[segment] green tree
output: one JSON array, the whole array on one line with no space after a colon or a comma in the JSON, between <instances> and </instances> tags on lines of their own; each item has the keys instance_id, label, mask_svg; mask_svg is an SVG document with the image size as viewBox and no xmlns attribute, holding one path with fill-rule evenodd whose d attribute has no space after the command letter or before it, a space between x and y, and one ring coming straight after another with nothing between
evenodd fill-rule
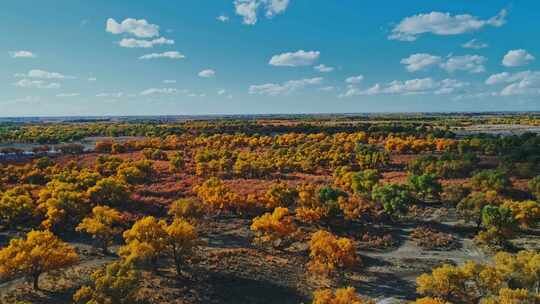
<instances>
[{"instance_id":1,"label":"green tree","mask_svg":"<svg viewBox=\"0 0 540 304\"><path fill-rule=\"evenodd\" d=\"M353 173L351 180L351 187L353 191L356 195L369 196L374 186L377 185L382 177L378 170L372 169L367 169L362 171Z\"/></svg>"},{"instance_id":2,"label":"green tree","mask_svg":"<svg viewBox=\"0 0 540 304\"><path fill-rule=\"evenodd\" d=\"M471 189L478 191L491 191L489 190L500 192L511 188L511 183L507 175L503 172L499 170L488 169L480 171L474 175L471 179Z\"/></svg>"},{"instance_id":3,"label":"green tree","mask_svg":"<svg viewBox=\"0 0 540 304\"><path fill-rule=\"evenodd\" d=\"M407 206L412 200L409 191L406 186L397 184L386 184L381 186L379 185L374 186L372 193L372 200L379 203L383 206L384 211L392 218L398 215L404 214L407 210Z\"/></svg>"},{"instance_id":4,"label":"green tree","mask_svg":"<svg viewBox=\"0 0 540 304\"><path fill-rule=\"evenodd\" d=\"M442 191L442 187L437 176L433 174L413 175L408 176L407 184L411 190L415 193L417 197L424 200L429 198L434 199L439 199Z\"/></svg>"}]
</instances>

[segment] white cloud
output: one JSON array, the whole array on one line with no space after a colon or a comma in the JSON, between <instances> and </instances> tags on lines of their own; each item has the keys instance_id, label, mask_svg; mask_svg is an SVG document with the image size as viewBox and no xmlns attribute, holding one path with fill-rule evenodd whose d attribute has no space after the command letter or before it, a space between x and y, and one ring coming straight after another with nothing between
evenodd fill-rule
<instances>
[{"instance_id":1,"label":"white cloud","mask_svg":"<svg viewBox=\"0 0 540 304\"><path fill-rule=\"evenodd\" d=\"M472 49L478 49L487 48L489 45L486 43L481 42L476 39L473 39L463 44L462 45L463 48Z\"/></svg>"},{"instance_id":2,"label":"white cloud","mask_svg":"<svg viewBox=\"0 0 540 304\"><path fill-rule=\"evenodd\" d=\"M296 52L290 52L279 54L280 55L275 55L270 59L269 64L275 66L283 66L292 67L307 66L312 65L319 59L320 55L320 51L308 51L300 50Z\"/></svg>"},{"instance_id":3,"label":"white cloud","mask_svg":"<svg viewBox=\"0 0 540 304\"><path fill-rule=\"evenodd\" d=\"M363 90L353 86L350 86L347 91L338 97L348 97L358 95L402 95L425 94L429 93L439 95L446 94L450 94L469 85L468 83L459 81L454 79L445 79L441 81L436 81L431 78L424 78L420 79L414 79L403 81L396 80L385 84L378 83L367 89Z\"/></svg>"},{"instance_id":4,"label":"white cloud","mask_svg":"<svg viewBox=\"0 0 540 304\"><path fill-rule=\"evenodd\" d=\"M29 51L21 50L19 51L15 51L9 52L9 55L13 58L36 58L37 56L33 53Z\"/></svg>"},{"instance_id":5,"label":"white cloud","mask_svg":"<svg viewBox=\"0 0 540 304\"><path fill-rule=\"evenodd\" d=\"M226 94L226 90L225 89L221 89L217 91L218 96L219 95L223 95Z\"/></svg>"},{"instance_id":6,"label":"white cloud","mask_svg":"<svg viewBox=\"0 0 540 304\"><path fill-rule=\"evenodd\" d=\"M491 75L485 82L487 85L493 85L505 83L510 83L514 82L519 81L528 77L531 73L531 71L524 71L526 72L512 73L504 72L496 74Z\"/></svg>"},{"instance_id":7,"label":"white cloud","mask_svg":"<svg viewBox=\"0 0 540 304\"><path fill-rule=\"evenodd\" d=\"M505 72L491 75L485 82L486 84L491 85L498 85L503 84L505 85L497 95L503 96L524 95L540 95L540 71L523 71L525 72L511 73Z\"/></svg>"},{"instance_id":8,"label":"white cloud","mask_svg":"<svg viewBox=\"0 0 540 304\"><path fill-rule=\"evenodd\" d=\"M100 93L95 96L98 97L106 97L119 98L124 96L125 94L122 92L111 92L109 93Z\"/></svg>"},{"instance_id":9,"label":"white cloud","mask_svg":"<svg viewBox=\"0 0 540 304\"><path fill-rule=\"evenodd\" d=\"M276 15L284 12L287 8L289 4L290 0L235 0L234 2L236 14L243 18L243 23L249 25L253 25L257 23L258 19L258 11L262 8L265 12L265 17L270 18Z\"/></svg>"},{"instance_id":10,"label":"white cloud","mask_svg":"<svg viewBox=\"0 0 540 304\"><path fill-rule=\"evenodd\" d=\"M419 53L411 55L407 58L402 59L400 63L406 65L407 71L412 72L423 70L435 65L439 65L441 62L441 57L432 55L425 53Z\"/></svg>"},{"instance_id":11,"label":"white cloud","mask_svg":"<svg viewBox=\"0 0 540 304\"><path fill-rule=\"evenodd\" d=\"M445 69L447 72L451 73L457 71L466 71L470 73L480 73L485 71L484 63L488 60L485 57L477 55L465 55L463 56L450 56L446 62L441 64L441 68Z\"/></svg>"},{"instance_id":12,"label":"white cloud","mask_svg":"<svg viewBox=\"0 0 540 304\"><path fill-rule=\"evenodd\" d=\"M80 93L59 93L61 94L57 94L56 97L67 98L71 97L75 97L80 96Z\"/></svg>"},{"instance_id":13,"label":"white cloud","mask_svg":"<svg viewBox=\"0 0 540 304\"><path fill-rule=\"evenodd\" d=\"M283 13L287 8L289 4L289 0L269 0L271 1L266 1L267 10L266 11L266 16L270 18L271 17L278 14Z\"/></svg>"},{"instance_id":14,"label":"white cloud","mask_svg":"<svg viewBox=\"0 0 540 304\"><path fill-rule=\"evenodd\" d=\"M166 84L174 84L178 81L174 80L163 80L163 83Z\"/></svg>"},{"instance_id":15,"label":"white cloud","mask_svg":"<svg viewBox=\"0 0 540 304\"><path fill-rule=\"evenodd\" d=\"M14 85L18 87L25 88L46 89L58 89L62 86L58 83L51 82L47 82L42 80L38 80L22 79L17 82Z\"/></svg>"},{"instance_id":16,"label":"white cloud","mask_svg":"<svg viewBox=\"0 0 540 304\"><path fill-rule=\"evenodd\" d=\"M359 76L354 76L348 77L345 81L346 83L353 84L357 84L361 82L364 78L364 76L362 75L357 75Z\"/></svg>"},{"instance_id":17,"label":"white cloud","mask_svg":"<svg viewBox=\"0 0 540 304\"><path fill-rule=\"evenodd\" d=\"M488 60L485 57L477 55L469 55L457 56L449 55L444 59L439 56L437 56L425 53L417 53L401 60L401 64L406 66L407 71L412 72L422 71L435 66L445 70L450 73L457 71L466 71L470 73L477 73L484 72L485 68L484 63Z\"/></svg>"},{"instance_id":18,"label":"white cloud","mask_svg":"<svg viewBox=\"0 0 540 304\"><path fill-rule=\"evenodd\" d=\"M140 38L149 38L159 36L159 26L154 24L149 23L144 19L136 20L138 19L128 18L123 21L119 24L114 18L109 18L106 23L106 31L115 34L122 34L124 33L133 35Z\"/></svg>"},{"instance_id":19,"label":"white cloud","mask_svg":"<svg viewBox=\"0 0 540 304\"><path fill-rule=\"evenodd\" d=\"M323 87L318 90L325 92L329 92L335 90L335 87L333 86L325 86L327 87Z\"/></svg>"},{"instance_id":20,"label":"white cloud","mask_svg":"<svg viewBox=\"0 0 540 304\"><path fill-rule=\"evenodd\" d=\"M182 54L176 51L167 51L169 52L157 53L153 53L144 55L138 58L141 60L158 59L162 58L175 59L182 59L186 57Z\"/></svg>"},{"instance_id":21,"label":"white cloud","mask_svg":"<svg viewBox=\"0 0 540 304\"><path fill-rule=\"evenodd\" d=\"M469 14L453 15L449 13L433 12L426 14L420 14L404 18L399 24L394 27L391 34L388 38L392 40L409 41L415 41L420 35L428 33L436 35L455 35L477 31L487 26L500 27L506 23L507 11L503 9L495 16L486 20L483 20Z\"/></svg>"},{"instance_id":22,"label":"white cloud","mask_svg":"<svg viewBox=\"0 0 540 304\"><path fill-rule=\"evenodd\" d=\"M19 73L14 75L15 77L20 78L28 78L47 79L73 79L76 77L64 75L60 73L54 72L50 72L43 70L34 69L29 71L29 72L25 74L21 74Z\"/></svg>"},{"instance_id":23,"label":"white cloud","mask_svg":"<svg viewBox=\"0 0 540 304\"><path fill-rule=\"evenodd\" d=\"M288 81L282 84L269 83L260 85L251 85L249 88L249 94L256 95L266 95L271 96L286 95L291 93L299 89L304 88L308 86L318 85L322 83L323 79L321 76L316 78L293 80Z\"/></svg>"},{"instance_id":24,"label":"white cloud","mask_svg":"<svg viewBox=\"0 0 540 304\"><path fill-rule=\"evenodd\" d=\"M211 78L215 76L216 72L214 70L210 69L207 69L200 71L198 74L199 77L206 78Z\"/></svg>"},{"instance_id":25,"label":"white cloud","mask_svg":"<svg viewBox=\"0 0 540 304\"><path fill-rule=\"evenodd\" d=\"M177 89L173 88L151 88L141 92L140 95L144 96L155 95L167 95L176 94L180 92Z\"/></svg>"},{"instance_id":26,"label":"white cloud","mask_svg":"<svg viewBox=\"0 0 540 304\"><path fill-rule=\"evenodd\" d=\"M172 45L176 42L173 40L167 39L163 37L161 37L156 39L150 40L145 40L130 38L125 38L121 40L118 44L122 47L129 48L151 48L157 45Z\"/></svg>"},{"instance_id":27,"label":"white cloud","mask_svg":"<svg viewBox=\"0 0 540 304\"><path fill-rule=\"evenodd\" d=\"M507 67L517 67L526 65L535 60L535 57L523 49L518 49L514 50L510 50L504 57L501 64Z\"/></svg>"},{"instance_id":28,"label":"white cloud","mask_svg":"<svg viewBox=\"0 0 540 304\"><path fill-rule=\"evenodd\" d=\"M332 67L327 66L323 64L322 64L315 66L314 69L322 73L326 73L334 71L334 68Z\"/></svg>"},{"instance_id":29,"label":"white cloud","mask_svg":"<svg viewBox=\"0 0 540 304\"><path fill-rule=\"evenodd\" d=\"M229 21L229 17L225 15L221 15L216 18L218 21L225 22Z\"/></svg>"},{"instance_id":30,"label":"white cloud","mask_svg":"<svg viewBox=\"0 0 540 304\"><path fill-rule=\"evenodd\" d=\"M90 77L89 76L88 81L92 82L97 81L97 78L95 77Z\"/></svg>"},{"instance_id":31,"label":"white cloud","mask_svg":"<svg viewBox=\"0 0 540 304\"><path fill-rule=\"evenodd\" d=\"M444 79L438 83L438 89L434 91L434 94L438 95L451 94L460 89L462 89L469 85L469 83L460 81L455 79Z\"/></svg>"}]
</instances>

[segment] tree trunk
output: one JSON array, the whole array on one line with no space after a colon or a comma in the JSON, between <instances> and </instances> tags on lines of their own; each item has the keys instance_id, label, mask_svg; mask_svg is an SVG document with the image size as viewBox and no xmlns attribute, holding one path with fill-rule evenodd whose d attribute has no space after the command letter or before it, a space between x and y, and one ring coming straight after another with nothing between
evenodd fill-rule
<instances>
[{"instance_id":1,"label":"tree trunk","mask_svg":"<svg viewBox=\"0 0 540 304\"><path fill-rule=\"evenodd\" d=\"M34 290L40 290L39 287L39 280L40 274L34 274L33 277L33 286Z\"/></svg>"}]
</instances>

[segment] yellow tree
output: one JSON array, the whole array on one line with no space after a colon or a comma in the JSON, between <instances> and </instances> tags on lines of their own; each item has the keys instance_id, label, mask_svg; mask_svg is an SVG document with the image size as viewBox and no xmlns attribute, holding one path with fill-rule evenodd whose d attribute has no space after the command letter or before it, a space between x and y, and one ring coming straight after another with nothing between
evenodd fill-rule
<instances>
[{"instance_id":1,"label":"yellow tree","mask_svg":"<svg viewBox=\"0 0 540 304\"><path fill-rule=\"evenodd\" d=\"M174 259L175 267L178 275L181 275L182 265L189 261L193 260L194 256L194 249L199 245L199 238L194 226L193 226L185 220L176 218L170 225L164 228L168 236L167 241L167 249Z\"/></svg>"},{"instance_id":2,"label":"yellow tree","mask_svg":"<svg viewBox=\"0 0 540 304\"><path fill-rule=\"evenodd\" d=\"M83 219L81 223L76 228L77 231L83 231L91 235L95 239L97 247L101 248L104 254L108 254L108 248L115 236L121 232L121 228L117 226L122 222L122 214L116 210L106 206L95 206L92 211L92 215Z\"/></svg>"},{"instance_id":3,"label":"yellow tree","mask_svg":"<svg viewBox=\"0 0 540 304\"><path fill-rule=\"evenodd\" d=\"M94 272L91 276L92 284L83 286L74 294L73 299L76 304L96 304L100 303L123 304L130 304L135 302L139 283L139 273L133 269L130 263L113 262L105 267Z\"/></svg>"},{"instance_id":4,"label":"yellow tree","mask_svg":"<svg viewBox=\"0 0 540 304\"><path fill-rule=\"evenodd\" d=\"M314 292L314 298L312 304L369 304L374 302L364 300L358 296L354 288L352 287L345 288L340 288L335 290L327 289L318 290Z\"/></svg>"},{"instance_id":5,"label":"yellow tree","mask_svg":"<svg viewBox=\"0 0 540 304\"><path fill-rule=\"evenodd\" d=\"M461 266L443 265L432 270L431 274L423 274L417 278L417 292L422 295L449 302L456 303L504 304L523 303L539 303L527 300L537 298L540 285L540 254L533 251L520 251L515 255L504 252L497 253L493 259L493 263L483 264L470 261Z\"/></svg>"},{"instance_id":6,"label":"yellow tree","mask_svg":"<svg viewBox=\"0 0 540 304\"><path fill-rule=\"evenodd\" d=\"M6 191L2 196L0 193L0 223L13 227L18 224L27 223L32 219L33 213L35 213L35 209L36 205L31 196L29 191L21 187L16 187Z\"/></svg>"},{"instance_id":7,"label":"yellow tree","mask_svg":"<svg viewBox=\"0 0 540 304\"><path fill-rule=\"evenodd\" d=\"M50 230L57 231L69 229L73 229L87 213L91 210L91 206L84 193L77 189L77 184L62 182L57 180L53 180L47 184L48 185L39 192L38 206L38 210L44 214L45 219L42 223L43 227Z\"/></svg>"},{"instance_id":8,"label":"yellow tree","mask_svg":"<svg viewBox=\"0 0 540 304\"><path fill-rule=\"evenodd\" d=\"M259 217L254 218L250 229L256 233L256 241L263 243L274 243L279 240L289 237L298 229L294 224L287 208L279 207L274 209L273 213L266 213Z\"/></svg>"},{"instance_id":9,"label":"yellow tree","mask_svg":"<svg viewBox=\"0 0 540 304\"><path fill-rule=\"evenodd\" d=\"M540 220L540 204L534 201L525 201L521 202L515 201L505 201L502 205L503 208L506 208L511 210L515 220L517 221L522 229L526 229L533 228L537 225Z\"/></svg>"},{"instance_id":10,"label":"yellow tree","mask_svg":"<svg viewBox=\"0 0 540 304\"><path fill-rule=\"evenodd\" d=\"M193 198L186 198L184 199L180 199L175 201L169 206L168 215L177 218L185 218L191 221L201 218L204 214L204 207L202 203Z\"/></svg>"},{"instance_id":11,"label":"yellow tree","mask_svg":"<svg viewBox=\"0 0 540 304\"><path fill-rule=\"evenodd\" d=\"M124 238L127 244L121 248L119 252L127 263L138 262L150 262L155 268L159 257L166 256L171 256L174 260L177 272L181 274L181 266L187 261L192 259L194 251L199 242L198 235L193 226L183 219L176 219L169 225L163 220L159 221L152 216L148 216L136 222L131 229L124 232Z\"/></svg>"},{"instance_id":12,"label":"yellow tree","mask_svg":"<svg viewBox=\"0 0 540 304\"><path fill-rule=\"evenodd\" d=\"M353 267L359 263L360 261L356 254L353 242L347 238L339 238L329 232L323 230L319 230L313 234L309 243L310 255L310 261L308 265L309 270L314 273L325 274L331 273L337 269L344 269Z\"/></svg>"},{"instance_id":13,"label":"yellow tree","mask_svg":"<svg viewBox=\"0 0 540 304\"><path fill-rule=\"evenodd\" d=\"M167 245L167 234L165 230L166 225L165 221L159 221L150 215L134 223L131 229L124 231L123 236L127 245L120 248L119 253L128 263L137 262L150 262L155 268L157 265L157 260Z\"/></svg>"},{"instance_id":14,"label":"yellow tree","mask_svg":"<svg viewBox=\"0 0 540 304\"><path fill-rule=\"evenodd\" d=\"M57 237L50 231L32 231L27 234L26 239L12 239L7 247L0 250L0 277L6 278L10 278L22 275L32 278L34 289L39 289L39 278L43 273L54 270L57 270L76 263L79 259L78 255L73 247L64 242Z\"/></svg>"}]
</instances>

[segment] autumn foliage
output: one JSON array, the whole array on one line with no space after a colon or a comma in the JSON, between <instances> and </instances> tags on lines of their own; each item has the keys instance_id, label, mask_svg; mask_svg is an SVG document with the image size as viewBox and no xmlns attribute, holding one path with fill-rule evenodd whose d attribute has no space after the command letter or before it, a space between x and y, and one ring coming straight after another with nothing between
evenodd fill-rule
<instances>
[{"instance_id":1,"label":"autumn foliage","mask_svg":"<svg viewBox=\"0 0 540 304\"><path fill-rule=\"evenodd\" d=\"M49 231L30 231L24 239L12 239L7 247L0 250L0 277L5 278L13 278L20 275L31 278L35 289L39 289L39 279L42 274L46 272L60 269L71 265L77 262L79 258L74 248L61 240Z\"/></svg>"},{"instance_id":2,"label":"autumn foliage","mask_svg":"<svg viewBox=\"0 0 540 304\"><path fill-rule=\"evenodd\" d=\"M329 232L323 230L319 230L313 234L309 243L310 261L307 266L311 272L315 274L331 274L339 269L347 269L355 266L360 263L359 257L357 257L353 243L349 238L339 238Z\"/></svg>"}]
</instances>

